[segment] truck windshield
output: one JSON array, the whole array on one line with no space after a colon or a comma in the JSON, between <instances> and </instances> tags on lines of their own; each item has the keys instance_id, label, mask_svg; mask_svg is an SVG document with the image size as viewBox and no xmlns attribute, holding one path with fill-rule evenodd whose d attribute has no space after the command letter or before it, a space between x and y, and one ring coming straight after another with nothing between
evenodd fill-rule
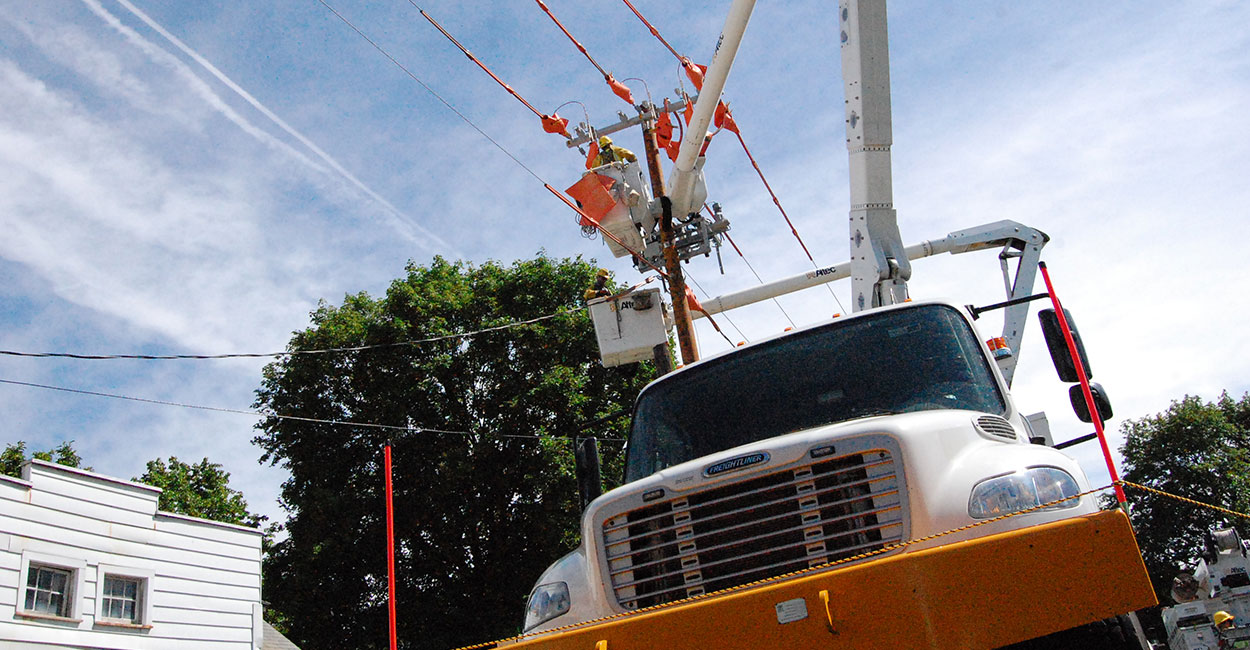
<instances>
[{"instance_id":1,"label":"truck windshield","mask_svg":"<svg viewBox=\"0 0 1250 650\"><path fill-rule=\"evenodd\" d=\"M974 332L955 309L942 305L921 305L841 321L735 352L688 370L651 386L638 399L629 440L625 480L635 480L682 462L755 441L830 424L876 415L943 409L963 409L1002 415L1007 408Z\"/></svg>"}]
</instances>

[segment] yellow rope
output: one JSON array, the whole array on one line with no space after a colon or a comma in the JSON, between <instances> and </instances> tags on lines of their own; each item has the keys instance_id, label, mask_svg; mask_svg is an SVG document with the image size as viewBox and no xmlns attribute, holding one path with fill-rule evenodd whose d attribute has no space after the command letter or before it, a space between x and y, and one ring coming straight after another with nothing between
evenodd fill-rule
<instances>
[{"instance_id":1,"label":"yellow rope","mask_svg":"<svg viewBox=\"0 0 1250 650\"><path fill-rule=\"evenodd\" d=\"M578 629L596 624L702 600L762 585L825 570L910 546L966 531L971 529L1051 507L1063 502L1081 498L1114 487L1115 483L1086 491L1074 496L1059 499L1023 510L975 522L967 525L915 539L888 545L878 549L812 567L703 594L572 624L495 641L460 647L454 650L478 650L495 647L503 643L513 643L533 637ZM1132 482L1121 480L1119 484L1156 494L1193 505L1250 520L1250 515L1229 509L1205 503Z\"/></svg>"},{"instance_id":2,"label":"yellow rope","mask_svg":"<svg viewBox=\"0 0 1250 650\"><path fill-rule=\"evenodd\" d=\"M1250 519L1250 515L1229 509L1205 503L1139 484L1121 480L1120 484L1163 496L1183 502L1212 510L1246 519Z\"/></svg>"}]
</instances>

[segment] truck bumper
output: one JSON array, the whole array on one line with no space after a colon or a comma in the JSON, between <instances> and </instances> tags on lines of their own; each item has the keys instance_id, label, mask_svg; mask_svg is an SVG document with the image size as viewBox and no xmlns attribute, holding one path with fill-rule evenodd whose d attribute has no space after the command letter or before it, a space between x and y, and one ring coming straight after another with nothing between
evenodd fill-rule
<instances>
[{"instance_id":1,"label":"truck bumper","mask_svg":"<svg viewBox=\"0 0 1250 650\"><path fill-rule=\"evenodd\" d=\"M1119 510L1106 511L793 578L752 588L527 639L507 647L543 650L636 650L645 648L731 650L842 648L906 648L993 649L1157 604L1127 517Z\"/></svg>"}]
</instances>

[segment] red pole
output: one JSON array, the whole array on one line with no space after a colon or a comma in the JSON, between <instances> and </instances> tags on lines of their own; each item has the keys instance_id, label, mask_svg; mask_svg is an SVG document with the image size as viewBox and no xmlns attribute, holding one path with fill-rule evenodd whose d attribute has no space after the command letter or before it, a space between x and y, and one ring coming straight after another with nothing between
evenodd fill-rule
<instances>
[{"instance_id":1,"label":"red pole","mask_svg":"<svg viewBox=\"0 0 1250 650\"><path fill-rule=\"evenodd\" d=\"M1053 288L1045 262L1038 262L1061 329L1079 379L1088 410L1092 418L1110 476L1113 481L1117 501L1123 508L1126 504L1126 497L1121 485L1105 435L1102 419L1096 407L1085 370L1064 312Z\"/></svg>"},{"instance_id":2,"label":"red pole","mask_svg":"<svg viewBox=\"0 0 1250 650\"><path fill-rule=\"evenodd\" d=\"M395 597L395 566L394 543L393 506L392 476L391 447L388 443L384 448L387 535L388 587L389 631L390 650L397 650L397 631Z\"/></svg>"}]
</instances>

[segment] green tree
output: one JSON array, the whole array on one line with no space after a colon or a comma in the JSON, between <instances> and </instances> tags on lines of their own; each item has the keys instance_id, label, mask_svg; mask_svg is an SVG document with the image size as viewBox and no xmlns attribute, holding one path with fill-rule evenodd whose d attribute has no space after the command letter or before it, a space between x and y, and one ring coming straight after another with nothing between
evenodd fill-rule
<instances>
[{"instance_id":1,"label":"green tree","mask_svg":"<svg viewBox=\"0 0 1250 650\"><path fill-rule=\"evenodd\" d=\"M81 468L82 459L72 447L73 440L64 441L55 447L45 451L36 451L27 457L25 440L7 444L0 456L0 473L16 477L21 477L21 466L31 458L47 461L74 468ZM82 469L90 470L92 468L86 467Z\"/></svg>"},{"instance_id":2,"label":"green tree","mask_svg":"<svg viewBox=\"0 0 1250 650\"><path fill-rule=\"evenodd\" d=\"M292 474L281 490L288 537L277 543L265 564L266 596L290 619L294 640L307 650L386 647L386 564L383 447L389 437L393 442L398 579L399 636L403 647L449 648L517 633L526 594L545 566L569 550L576 537L579 508L570 441L583 424L627 407L653 372L647 367L602 368L588 315L580 309L582 292L591 285L597 268L580 260L556 260L541 255L535 260L476 266L436 258L428 268L409 264L406 276L393 282L384 298L350 294L338 308L323 303L312 315L312 326L291 338L290 351L359 346L387 347L327 354L293 355L266 367L256 406L286 416L412 427L400 432L272 417L262 422L256 441L264 450L262 460L280 464ZM399 342L451 336L559 313L531 325L410 345ZM610 466L619 467L620 443L601 446ZM625 423L617 420L594 432L620 439Z\"/></svg>"},{"instance_id":3,"label":"green tree","mask_svg":"<svg viewBox=\"0 0 1250 650\"><path fill-rule=\"evenodd\" d=\"M267 517L249 512L243 494L229 486L230 474L222 469L220 464L212 463L206 458L192 466L171 455L167 463L160 459L148 461L144 475L132 480L163 489L158 504L159 510L227 523L259 527Z\"/></svg>"},{"instance_id":4,"label":"green tree","mask_svg":"<svg viewBox=\"0 0 1250 650\"><path fill-rule=\"evenodd\" d=\"M1124 460L1123 479L1169 493L1243 512L1250 511L1250 393L1235 401L1225 392L1216 402L1208 403L1195 396L1187 396L1173 403L1165 413L1123 423L1122 430L1126 438L1121 450ZM1205 532L1216 524L1235 524L1244 537L1250 530L1242 519L1228 520L1221 513L1130 487L1127 491L1139 544L1160 601L1167 602L1172 580L1182 569L1191 570L1201 553Z\"/></svg>"}]
</instances>

